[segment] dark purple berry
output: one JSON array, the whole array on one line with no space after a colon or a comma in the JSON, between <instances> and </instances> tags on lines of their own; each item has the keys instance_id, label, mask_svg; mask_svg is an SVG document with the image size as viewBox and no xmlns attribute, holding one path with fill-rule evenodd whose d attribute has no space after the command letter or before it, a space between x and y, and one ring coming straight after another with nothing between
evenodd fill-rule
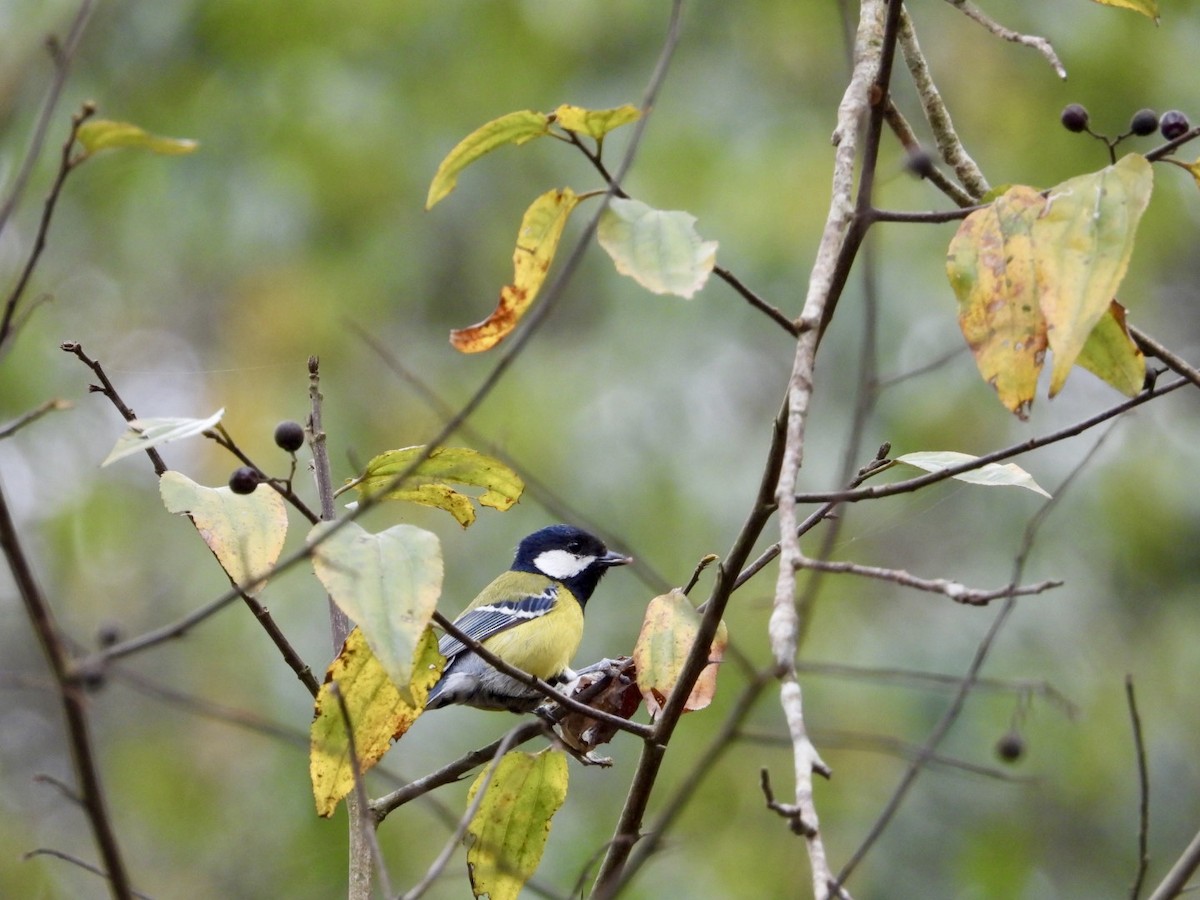
<instances>
[{"instance_id":1,"label":"dark purple berry","mask_svg":"<svg viewBox=\"0 0 1200 900\"><path fill-rule=\"evenodd\" d=\"M275 443L282 449L293 454L303 446L305 438L304 429L298 422L288 420L279 423L274 432Z\"/></svg>"},{"instance_id":2,"label":"dark purple berry","mask_svg":"<svg viewBox=\"0 0 1200 900\"><path fill-rule=\"evenodd\" d=\"M248 495L254 491L262 479L257 470L248 466L244 466L235 470L230 477L229 484L230 489L236 494Z\"/></svg>"},{"instance_id":3,"label":"dark purple berry","mask_svg":"<svg viewBox=\"0 0 1200 900\"><path fill-rule=\"evenodd\" d=\"M905 163L906 170L919 178L929 178L935 173L935 167L931 155L921 147L917 146L913 148L908 152Z\"/></svg>"},{"instance_id":4,"label":"dark purple berry","mask_svg":"<svg viewBox=\"0 0 1200 900\"><path fill-rule=\"evenodd\" d=\"M1169 141L1184 135L1190 128L1190 124L1186 115L1178 110L1169 110L1162 115L1159 125L1162 136Z\"/></svg>"},{"instance_id":5,"label":"dark purple berry","mask_svg":"<svg viewBox=\"0 0 1200 900\"><path fill-rule=\"evenodd\" d=\"M1079 104L1070 104L1063 109L1060 117L1062 125L1069 131L1076 133L1084 131L1087 127L1089 120L1089 114L1085 107Z\"/></svg>"},{"instance_id":6,"label":"dark purple berry","mask_svg":"<svg viewBox=\"0 0 1200 900\"><path fill-rule=\"evenodd\" d=\"M121 627L117 622L110 621L100 624L97 629L96 638L97 644L102 648L108 648L118 643L123 636Z\"/></svg>"},{"instance_id":7,"label":"dark purple berry","mask_svg":"<svg viewBox=\"0 0 1200 900\"><path fill-rule=\"evenodd\" d=\"M1159 120L1156 112L1151 109L1141 109L1134 114L1130 121L1129 130L1134 134L1138 136L1147 136L1153 133L1158 128Z\"/></svg>"},{"instance_id":8,"label":"dark purple berry","mask_svg":"<svg viewBox=\"0 0 1200 900\"><path fill-rule=\"evenodd\" d=\"M1019 760L1025 752L1025 741L1018 731L1012 730L1001 737L998 741L995 748L998 757L1005 762L1013 763Z\"/></svg>"}]
</instances>

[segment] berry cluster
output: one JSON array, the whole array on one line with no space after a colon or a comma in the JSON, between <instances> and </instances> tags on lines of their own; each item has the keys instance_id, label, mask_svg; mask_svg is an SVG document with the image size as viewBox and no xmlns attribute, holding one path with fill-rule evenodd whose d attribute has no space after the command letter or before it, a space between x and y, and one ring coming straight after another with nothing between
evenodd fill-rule
<instances>
[{"instance_id":1,"label":"berry cluster","mask_svg":"<svg viewBox=\"0 0 1200 900\"><path fill-rule=\"evenodd\" d=\"M274 441L279 448L293 455L305 443L305 431L300 423L290 420L279 423L274 432ZM229 487L234 493L245 495L253 493L259 483L270 480L256 468L248 465L240 467L233 472L229 481Z\"/></svg>"},{"instance_id":2,"label":"berry cluster","mask_svg":"<svg viewBox=\"0 0 1200 900\"><path fill-rule=\"evenodd\" d=\"M1092 131L1089 127L1089 114L1086 108L1080 104L1074 103L1063 108L1060 118L1062 125L1069 131L1076 133L1086 132L1113 145L1131 135L1146 137L1158 130L1166 140L1173 140L1185 134L1191 127L1187 115L1177 109L1164 112L1161 117L1152 109L1141 109L1132 116L1126 132L1111 140L1104 136Z\"/></svg>"}]
</instances>

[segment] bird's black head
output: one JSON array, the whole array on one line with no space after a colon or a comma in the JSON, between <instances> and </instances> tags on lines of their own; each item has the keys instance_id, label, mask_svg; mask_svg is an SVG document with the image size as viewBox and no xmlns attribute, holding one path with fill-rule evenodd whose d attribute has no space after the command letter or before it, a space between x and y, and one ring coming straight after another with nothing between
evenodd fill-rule
<instances>
[{"instance_id":1,"label":"bird's black head","mask_svg":"<svg viewBox=\"0 0 1200 900\"><path fill-rule=\"evenodd\" d=\"M608 550L603 542L586 531L569 525L554 525L542 529L526 537L518 547L512 570L541 574L563 583L581 604L585 604L608 568L633 562L631 558Z\"/></svg>"}]
</instances>

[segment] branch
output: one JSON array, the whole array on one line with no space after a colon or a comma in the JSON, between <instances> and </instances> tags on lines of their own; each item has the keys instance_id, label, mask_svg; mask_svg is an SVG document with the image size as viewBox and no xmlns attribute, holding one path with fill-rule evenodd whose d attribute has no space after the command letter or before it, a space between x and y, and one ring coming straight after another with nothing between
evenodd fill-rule
<instances>
[{"instance_id":1,"label":"branch","mask_svg":"<svg viewBox=\"0 0 1200 900\"><path fill-rule=\"evenodd\" d=\"M773 656L781 681L780 698L792 743L795 786L795 813L803 821L815 897L844 896L840 888L830 889L832 873L827 860L812 793L812 772L828 775L829 770L808 737L803 714L802 695L795 668L800 622L795 600L796 564L801 557L796 518L796 484L804 453L806 428L813 391L816 352L822 331L829 321L856 246L850 238L856 211L869 207L884 105L887 95L901 3L863 0L856 37L854 70L839 107L831 204L817 252L800 321L801 329L789 382L785 442L775 495L779 519L780 563L768 633ZM858 203L851 200L861 124L869 112Z\"/></svg>"},{"instance_id":2,"label":"branch","mask_svg":"<svg viewBox=\"0 0 1200 900\"><path fill-rule=\"evenodd\" d=\"M72 151L79 127L95 113L95 106L86 102L77 113L73 115L68 136L62 147L58 172L46 198L33 246L17 281L5 303L3 313L0 317L0 349L12 335L17 308L45 248L49 227L66 178L84 157L72 157Z\"/></svg>"},{"instance_id":3,"label":"branch","mask_svg":"<svg viewBox=\"0 0 1200 900\"><path fill-rule=\"evenodd\" d=\"M967 0L947 0L954 6L994 35L1008 41L1032 48L1041 54L1055 71L1059 78L1065 80L1067 73L1049 41L1043 37L1022 34L1007 28L994 21Z\"/></svg>"},{"instance_id":4,"label":"branch","mask_svg":"<svg viewBox=\"0 0 1200 900\"><path fill-rule=\"evenodd\" d=\"M12 422L0 429L0 440L9 438L26 426L52 411L59 411L73 408L70 402L58 399L52 399L42 403L37 407L22 415Z\"/></svg>"},{"instance_id":5,"label":"branch","mask_svg":"<svg viewBox=\"0 0 1200 900\"><path fill-rule=\"evenodd\" d=\"M981 670L998 636L1017 604L1017 597L1009 597L1001 607L987 632L981 640L952 700L916 757L909 765L888 802L862 842L837 875L837 885L844 883L890 824L911 787L960 715L968 697L977 684ZM1110 430L1096 442L1059 487L1052 499L1046 502L1031 519L1025 530L1020 548L1014 560L1011 584L1019 583L1041 527L1075 480L1102 446Z\"/></svg>"},{"instance_id":6,"label":"branch","mask_svg":"<svg viewBox=\"0 0 1200 900\"><path fill-rule=\"evenodd\" d=\"M50 856L67 862L91 873L110 880L108 874L104 870L73 855L53 848L38 848L24 854L22 859L26 861L39 856ZM129 897L138 898L138 900L154 900L147 895L131 889L128 894Z\"/></svg>"},{"instance_id":7,"label":"branch","mask_svg":"<svg viewBox=\"0 0 1200 900\"><path fill-rule=\"evenodd\" d=\"M92 745L84 698L51 610L26 557L10 513L2 487L0 487L0 543L27 614L55 680L66 723L70 749L79 785L79 796L101 855L114 898L132 897L132 889L109 815Z\"/></svg>"},{"instance_id":8,"label":"branch","mask_svg":"<svg viewBox=\"0 0 1200 900\"><path fill-rule=\"evenodd\" d=\"M1152 399L1172 392L1189 384L1189 380L1181 379L1165 385L1156 385L1134 397L1096 415L1060 430L998 450L962 464L890 484L833 493L798 493L795 498L798 503L854 502L910 492L994 462L998 462L1079 435Z\"/></svg>"},{"instance_id":9,"label":"branch","mask_svg":"<svg viewBox=\"0 0 1200 900\"><path fill-rule=\"evenodd\" d=\"M918 42L911 20L905 10L901 17L899 40L905 61L917 91L927 121L933 132L939 155L953 169L970 198L977 201L991 189L978 166L966 151L955 129L949 112L934 81Z\"/></svg>"},{"instance_id":10,"label":"branch","mask_svg":"<svg viewBox=\"0 0 1200 900\"><path fill-rule=\"evenodd\" d=\"M51 36L47 41L55 72L41 106L29 145L13 184L12 190L0 208L0 234L4 230L10 217L19 204L33 169L41 153L51 120L65 86L71 64L74 58L93 7L93 0L82 0L68 31L66 39L60 42Z\"/></svg>"},{"instance_id":11,"label":"branch","mask_svg":"<svg viewBox=\"0 0 1200 900\"><path fill-rule=\"evenodd\" d=\"M1169 871L1167 875L1147 900L1171 900L1184 892L1190 879L1200 866L1200 832L1198 832Z\"/></svg>"},{"instance_id":12,"label":"branch","mask_svg":"<svg viewBox=\"0 0 1200 900\"><path fill-rule=\"evenodd\" d=\"M1149 865L1148 836L1149 826L1149 781L1146 751L1144 743L1140 717L1136 702L1132 675L1126 674L1125 688L1134 741L1138 775L1139 793L1138 862L1136 875L1130 893L1131 900L1138 900Z\"/></svg>"},{"instance_id":13,"label":"branch","mask_svg":"<svg viewBox=\"0 0 1200 900\"><path fill-rule=\"evenodd\" d=\"M946 579L924 579L900 570L863 565L850 562L815 559L802 556L793 563L800 569L841 574L852 574L884 581L923 591L942 594L962 605L987 606L991 601L1005 597L1035 595L1063 585L1062 581L1048 580L1025 586L1009 585L999 589L990 591L969 588L958 582Z\"/></svg>"},{"instance_id":14,"label":"branch","mask_svg":"<svg viewBox=\"0 0 1200 900\"><path fill-rule=\"evenodd\" d=\"M886 122L911 158L916 154L925 153L906 119L890 98L884 112ZM917 174L928 180L959 207L971 206L974 202L973 197L934 166L931 162L927 169Z\"/></svg>"}]
</instances>

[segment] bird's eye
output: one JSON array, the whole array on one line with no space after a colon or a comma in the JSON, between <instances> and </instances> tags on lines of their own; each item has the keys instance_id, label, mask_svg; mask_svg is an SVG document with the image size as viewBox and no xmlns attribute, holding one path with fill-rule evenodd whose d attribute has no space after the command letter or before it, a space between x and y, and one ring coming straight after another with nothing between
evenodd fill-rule
<instances>
[{"instance_id":1,"label":"bird's eye","mask_svg":"<svg viewBox=\"0 0 1200 900\"><path fill-rule=\"evenodd\" d=\"M567 550L572 553L577 554L581 548L581 544L578 540L574 540L569 542L567 546Z\"/></svg>"}]
</instances>

